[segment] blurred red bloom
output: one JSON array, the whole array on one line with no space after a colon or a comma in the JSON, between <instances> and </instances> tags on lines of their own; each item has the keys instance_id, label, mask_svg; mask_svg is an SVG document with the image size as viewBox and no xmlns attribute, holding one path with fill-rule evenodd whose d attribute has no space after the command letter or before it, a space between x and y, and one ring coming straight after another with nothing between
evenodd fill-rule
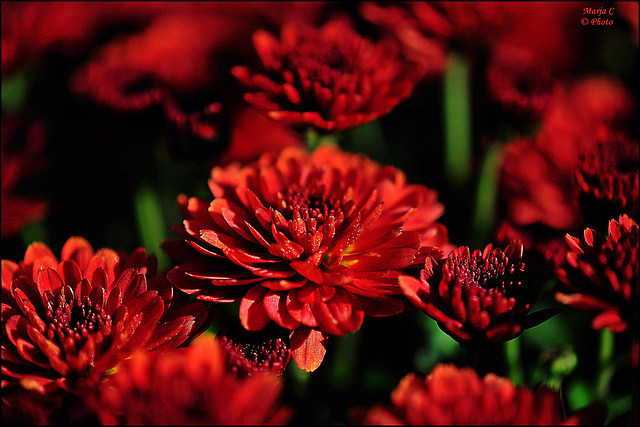
<instances>
[{"instance_id":1,"label":"blurred red bloom","mask_svg":"<svg viewBox=\"0 0 640 427\"><path fill-rule=\"evenodd\" d=\"M95 2L2 2L2 72L3 76L14 71L27 61L55 51L69 54L76 53L88 45L91 39L97 34L103 16L101 12L102 5Z\"/></svg>"},{"instance_id":2,"label":"blurred red bloom","mask_svg":"<svg viewBox=\"0 0 640 427\"><path fill-rule=\"evenodd\" d=\"M138 111L154 105L162 105L165 117L181 133L209 140L218 136L218 119L230 78L223 64L229 61L230 51L236 57L248 56L251 45L250 35L256 28L287 16L305 19L310 11L323 7L320 1L310 7L295 4L288 7L282 2L274 2L269 6L256 2L168 2L149 6L151 19L138 33L123 35L94 50L91 60L75 71L71 78L71 87L77 93L97 103L125 112ZM114 5L112 13L135 14L140 10L147 13L147 5ZM276 18L276 10L282 13Z\"/></svg>"},{"instance_id":3,"label":"blurred red bloom","mask_svg":"<svg viewBox=\"0 0 640 427\"><path fill-rule=\"evenodd\" d=\"M400 102L411 95L415 84L422 76L422 72L416 64L401 57L394 44L375 43L359 35L348 21L341 19L333 19L319 28L292 22L282 25L280 40L262 29L253 34L253 43L262 63L262 68L256 71L246 66L232 67L232 74L249 89L244 100L267 112L272 119L293 125L312 126L331 131L354 127L373 120L387 113Z\"/></svg>"},{"instance_id":4,"label":"blurred red bloom","mask_svg":"<svg viewBox=\"0 0 640 427\"><path fill-rule=\"evenodd\" d=\"M366 409L360 408L354 411L352 418L355 423L361 425L556 425L602 425L606 417L606 408L599 406L590 406L565 419L561 397L558 391L543 386L533 389L515 386L511 380L491 373L481 378L470 368L458 368L453 365L439 364L424 379L413 373L406 375L391 395L391 403Z\"/></svg>"},{"instance_id":5,"label":"blurred red bloom","mask_svg":"<svg viewBox=\"0 0 640 427\"><path fill-rule=\"evenodd\" d=\"M40 167L44 161L41 151L45 142L45 129L43 123L35 123L24 129L17 119L2 119L2 151L1 162L2 190L1 195L2 235L3 239L17 234L26 225L44 218L48 214L49 201L16 194L16 189L22 181Z\"/></svg>"},{"instance_id":6,"label":"blurred red bloom","mask_svg":"<svg viewBox=\"0 0 640 427\"><path fill-rule=\"evenodd\" d=\"M172 288L164 276L155 274L155 259L147 259L145 249L138 249L130 256L121 256L111 249L105 248L95 251L87 241L80 237L72 237L62 246L61 263L46 245L36 242L29 246L21 262L2 260L2 379L3 397L10 387L18 385L25 389L45 396L61 390L78 393L99 383L106 372L139 348L146 351L172 348L180 345L203 330L212 316L202 302L178 305Z\"/></svg>"},{"instance_id":7,"label":"blurred red bloom","mask_svg":"<svg viewBox=\"0 0 640 427\"><path fill-rule=\"evenodd\" d=\"M430 257L426 260L424 269L420 271L420 280L408 275L400 276L399 283L403 291L415 306L437 321L440 328L464 346L491 343L501 343L512 339L521 334L525 329L535 326L557 313L555 308L542 310L532 314L528 313L538 296L543 282L550 271L543 265L531 266L523 264L523 247L521 242L515 240L503 251L498 248L493 249L491 244L487 245L483 251L477 250L470 253L468 247L462 247L450 253L447 259L439 262Z\"/></svg>"},{"instance_id":8,"label":"blurred red bloom","mask_svg":"<svg viewBox=\"0 0 640 427\"><path fill-rule=\"evenodd\" d=\"M303 369L315 370L322 360L327 334L344 335L359 330L365 315L388 316L404 311L406 302L396 281L401 269L421 265L427 255L439 256L442 250L450 247L445 227L435 221L444 213L435 191L420 185L408 185L402 172L390 166L384 167L362 156L344 152L332 145L323 145L310 154L299 147L286 147L279 155L265 154L258 161L243 167L238 164L213 168L209 185L214 197L213 202L181 196L179 202L186 218L182 227L175 227L185 241L166 241L163 248L170 256L180 262L167 276L177 287L206 301L229 302L240 300L240 319L246 330L260 330L272 321L293 332L290 338L294 361Z\"/></svg>"},{"instance_id":9,"label":"blurred red bloom","mask_svg":"<svg viewBox=\"0 0 640 427\"><path fill-rule=\"evenodd\" d=\"M540 131L531 139L519 139L505 146L500 168L499 188L501 212L497 243L520 238L526 245L526 250L542 252L546 258L561 261L564 256L564 236L567 232L574 233L584 228L586 215L594 215L599 213L581 206L581 189L576 179L581 167L587 172L595 160L593 156L588 154L609 151L616 152L617 138L611 135L627 135L635 109L632 96L620 82L605 77L588 77L566 89L557 91L543 115ZM630 186L623 186L632 192L633 174L626 162L606 161L606 171L613 172L625 182L629 176ZM616 144L606 148L595 148L597 144ZM633 159L632 147L625 158ZM616 178L602 175L604 182ZM628 193L625 198L634 199Z\"/></svg>"},{"instance_id":10,"label":"blurred red bloom","mask_svg":"<svg viewBox=\"0 0 640 427\"><path fill-rule=\"evenodd\" d=\"M557 276L573 293L556 292L556 300L578 310L596 313L591 325L595 329L606 329L613 332L621 332L630 327L637 336L638 332L638 280L638 264L639 260L638 247L638 224L626 215L621 215L618 221L612 219L609 223L608 237L604 237L596 231L589 228L584 230L584 242L567 234L566 240L571 249L566 255L566 262L558 269Z\"/></svg>"},{"instance_id":11,"label":"blurred red bloom","mask_svg":"<svg viewBox=\"0 0 640 427\"><path fill-rule=\"evenodd\" d=\"M540 56L527 50L504 43L499 43L493 48L486 71L487 89L489 95L498 101L508 111L512 111L529 119L539 119L553 98L554 91L559 83L551 68L547 66Z\"/></svg>"},{"instance_id":12,"label":"blurred red bloom","mask_svg":"<svg viewBox=\"0 0 640 427\"><path fill-rule=\"evenodd\" d=\"M227 369L225 352L218 340L209 334L205 334L187 347L163 352L138 352L118 366L117 371L101 384L98 398L93 402L102 424L153 425L286 425L292 417L292 410L278 403L283 384L278 376L269 372L241 379Z\"/></svg>"},{"instance_id":13,"label":"blurred red bloom","mask_svg":"<svg viewBox=\"0 0 640 427\"><path fill-rule=\"evenodd\" d=\"M639 171L638 172L639 146L637 141L633 141L627 136L623 134L612 134L595 141L581 156L580 163L576 171L576 179L579 187L584 196L594 199L599 203L599 207L608 206L613 210L621 212L628 212L633 218L637 215L638 209Z\"/></svg>"},{"instance_id":14,"label":"blurred red bloom","mask_svg":"<svg viewBox=\"0 0 640 427\"><path fill-rule=\"evenodd\" d=\"M535 56L542 55L541 59L555 71L559 65L566 67L567 59L575 50L575 35L578 31L571 31L571 20L580 15L580 4L556 3L552 8L541 2L419 2L365 2L360 9L362 16L396 38L402 45L408 56L421 62L427 67L428 73L437 75L444 70L447 51L450 46L483 47L498 42L505 42L516 48L527 51ZM544 21L545 31L540 31L540 26Z\"/></svg>"}]
</instances>

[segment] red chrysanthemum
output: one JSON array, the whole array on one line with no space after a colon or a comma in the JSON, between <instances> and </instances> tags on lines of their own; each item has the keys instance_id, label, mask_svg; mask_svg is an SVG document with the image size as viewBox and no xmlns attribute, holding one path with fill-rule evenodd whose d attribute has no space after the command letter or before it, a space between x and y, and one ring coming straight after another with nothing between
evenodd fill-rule
<instances>
[{"instance_id":1,"label":"red chrysanthemum","mask_svg":"<svg viewBox=\"0 0 640 427\"><path fill-rule=\"evenodd\" d=\"M332 131L354 127L373 120L387 113L400 102L410 95L423 73L416 63L402 58L394 45L381 42L375 43L359 35L347 20L333 19L318 29L297 23L287 23L282 26L280 40L262 29L253 34L253 43L262 63L262 69L253 71L250 67L238 66L232 68L232 74L249 89L244 100L267 112L272 119L293 125L314 126L321 129Z\"/></svg>"},{"instance_id":2,"label":"red chrysanthemum","mask_svg":"<svg viewBox=\"0 0 640 427\"><path fill-rule=\"evenodd\" d=\"M637 141L633 141L627 136L623 134L613 134L596 141L582 156L575 175L579 188L586 197L595 199L601 208L604 205L616 210L627 213L633 217L638 213L638 200L639 178L638 164L639 156L639 146Z\"/></svg>"},{"instance_id":3,"label":"red chrysanthemum","mask_svg":"<svg viewBox=\"0 0 640 427\"><path fill-rule=\"evenodd\" d=\"M176 347L203 330L211 319L204 303L200 302L176 306L173 290L165 276L155 274L155 259L147 259L145 249L138 249L130 256L119 256L113 249L105 248L95 251L87 241L80 237L72 237L63 245L60 262L46 245L36 242L29 246L21 262L2 260L2 381L3 395L12 386L20 385L24 389L45 395L59 391L78 393L99 383L107 371L136 350L156 350Z\"/></svg>"},{"instance_id":4,"label":"red chrysanthemum","mask_svg":"<svg viewBox=\"0 0 640 427\"><path fill-rule=\"evenodd\" d=\"M581 166L581 159L594 149L596 142L616 144L616 139L610 135L628 135L635 107L633 99L627 89L618 81L601 77L589 77L578 82L568 89L557 91L543 115L540 131L531 139L518 139L505 147L500 166L499 187L500 222L499 226L500 244L505 239L522 239L527 251L543 252L548 259L561 260L564 256L564 236L567 232L576 233L584 228L586 216L597 212L581 207L581 190L575 178ZM627 172L626 163L608 162L607 168L612 171L621 167ZM616 150L602 147L602 150Z\"/></svg>"},{"instance_id":5,"label":"red chrysanthemum","mask_svg":"<svg viewBox=\"0 0 640 427\"><path fill-rule=\"evenodd\" d=\"M505 109L516 113L529 119L538 119L546 109L551 101L558 82L550 69L541 57L527 50L504 43L499 43L492 51L486 71L487 88L489 95L498 101Z\"/></svg>"},{"instance_id":6,"label":"red chrysanthemum","mask_svg":"<svg viewBox=\"0 0 640 427\"><path fill-rule=\"evenodd\" d=\"M450 253L448 258L439 262L432 258L427 258L424 269L420 271L420 280L408 275L401 276L398 280L403 291L415 306L437 321L441 329L455 339L462 345L480 345L488 343L501 343L512 339L521 334L525 329L535 326L555 314L555 308L542 310L532 314L527 314L537 298L548 269L544 264L536 266L526 265L523 261L523 244L515 240L504 250L487 245L483 251L477 250L470 253L469 248L464 246Z\"/></svg>"},{"instance_id":7,"label":"red chrysanthemum","mask_svg":"<svg viewBox=\"0 0 640 427\"><path fill-rule=\"evenodd\" d=\"M406 303L396 282L402 268L421 265L427 255L439 256L442 250L450 248L445 227L435 221L444 213L435 191L420 185L408 185L404 173L390 166L384 167L362 156L344 152L332 145L323 145L310 154L299 147L286 147L279 155L265 154L256 162L243 167L238 164L213 168L209 185L214 197L212 202L181 196L179 202L187 219L182 227L176 227L186 242L165 242L164 250L181 264L168 273L168 277L177 287L206 301L229 302L240 300L240 319L247 330L259 330L272 321L284 328L292 330L291 343L294 359L300 367L310 370L317 368L324 355L324 343L327 334L342 335L359 330L365 315L386 316L402 312Z\"/></svg>"},{"instance_id":8,"label":"red chrysanthemum","mask_svg":"<svg viewBox=\"0 0 640 427\"><path fill-rule=\"evenodd\" d=\"M564 414L562 402L559 392L544 386L533 389L515 386L511 380L491 373L481 378L472 368L460 368L447 364L438 364L425 379L414 373L405 376L391 395L391 404L357 409L352 416L354 423L360 425L574 425L602 425L606 417L606 410L600 406L587 407L567 418Z\"/></svg>"},{"instance_id":9,"label":"red chrysanthemum","mask_svg":"<svg viewBox=\"0 0 640 427\"><path fill-rule=\"evenodd\" d=\"M639 299L638 268L639 256L638 252L639 232L637 223L626 215L621 215L618 221L612 219L609 223L608 237L604 237L596 231L589 228L584 230L584 242L567 234L566 240L571 249L566 255L566 262L557 270L557 276L573 293L556 292L556 299L562 303L579 310L597 314L592 323L593 329L605 329L615 332L621 332L630 327L637 336L638 332L638 305Z\"/></svg>"},{"instance_id":10,"label":"red chrysanthemum","mask_svg":"<svg viewBox=\"0 0 640 427\"><path fill-rule=\"evenodd\" d=\"M209 334L204 334L188 347L162 352L138 352L118 366L118 370L101 385L98 397L92 404L96 409L101 423L105 425L198 425L276 425L287 424L293 415L291 409L280 404L279 399L283 384L278 374L264 373L241 379L228 369L225 351L216 338Z\"/></svg>"},{"instance_id":11,"label":"red chrysanthemum","mask_svg":"<svg viewBox=\"0 0 640 427\"><path fill-rule=\"evenodd\" d=\"M364 2L360 8L362 16L399 41L408 56L424 63L430 75L437 75L445 69L447 52L450 46L483 47L504 41L515 47L525 50L535 55L544 55L544 63L556 70L558 66L567 67L567 57L574 57L576 32L570 30L571 19L581 12L578 4L556 4L552 9L540 2L522 2L518 3L498 2L438 2L412 1L410 2ZM546 24L544 32L539 31L539 26L542 21Z\"/></svg>"}]
</instances>

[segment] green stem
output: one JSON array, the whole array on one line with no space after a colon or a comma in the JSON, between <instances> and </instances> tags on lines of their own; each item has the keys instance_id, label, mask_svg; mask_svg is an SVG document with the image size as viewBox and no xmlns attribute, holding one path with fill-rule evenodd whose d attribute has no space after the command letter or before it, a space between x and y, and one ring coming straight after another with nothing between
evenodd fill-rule
<instances>
[{"instance_id":1,"label":"green stem","mask_svg":"<svg viewBox=\"0 0 640 427\"><path fill-rule=\"evenodd\" d=\"M604 399L607 397L609 389L610 381L614 373L614 367L612 363L612 359L614 352L615 342L615 338L614 334L606 330L602 330L600 336L599 367L599 374L596 389L596 395L598 399Z\"/></svg>"},{"instance_id":2,"label":"green stem","mask_svg":"<svg viewBox=\"0 0 640 427\"><path fill-rule=\"evenodd\" d=\"M443 95L445 148L444 159L445 174L449 183L455 188L464 188L468 182L471 174L472 140L472 134L470 92L470 75L469 64L463 56L452 52L449 56L444 78L444 91Z\"/></svg>"},{"instance_id":3,"label":"green stem","mask_svg":"<svg viewBox=\"0 0 640 427\"><path fill-rule=\"evenodd\" d=\"M508 369L509 377L515 385L523 385L525 382L524 370L522 364L520 345L520 339L516 338L504 343L504 351Z\"/></svg>"},{"instance_id":4,"label":"green stem","mask_svg":"<svg viewBox=\"0 0 640 427\"><path fill-rule=\"evenodd\" d=\"M166 238L165 231L166 227L159 195L156 189L152 186L143 182L136 190L134 194L134 203L139 234L144 247L148 254L156 254L158 261L158 270L162 271L169 266L169 259L160 251L160 243Z\"/></svg>"}]
</instances>

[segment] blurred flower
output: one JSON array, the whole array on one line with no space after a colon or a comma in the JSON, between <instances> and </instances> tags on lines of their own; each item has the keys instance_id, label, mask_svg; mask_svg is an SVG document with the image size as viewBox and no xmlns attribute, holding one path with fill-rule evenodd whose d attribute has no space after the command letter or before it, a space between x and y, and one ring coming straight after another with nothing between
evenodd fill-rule
<instances>
[{"instance_id":1,"label":"blurred flower","mask_svg":"<svg viewBox=\"0 0 640 427\"><path fill-rule=\"evenodd\" d=\"M278 403L283 384L278 376L266 372L242 380L226 369L225 352L218 340L209 334L204 334L188 347L162 352L138 352L118 366L117 371L101 384L99 398L94 402L102 424L151 425L280 425L289 423L293 410Z\"/></svg>"},{"instance_id":2,"label":"blurred flower","mask_svg":"<svg viewBox=\"0 0 640 427\"><path fill-rule=\"evenodd\" d=\"M522 2L518 3L500 2L419 2L364 2L360 9L362 16L396 38L402 45L407 55L413 59L421 61L426 67L430 75L437 75L444 71L448 49L463 47L470 48L479 48L499 42L506 42L510 45L531 53L535 56L541 55L547 65L556 71L558 66L566 67L569 58L576 52L575 45L577 30L571 31L571 19L581 15L580 4L562 3L554 3L553 8L541 2ZM545 31L539 31L540 26L544 21Z\"/></svg>"},{"instance_id":3,"label":"blurred flower","mask_svg":"<svg viewBox=\"0 0 640 427\"><path fill-rule=\"evenodd\" d=\"M239 324L233 324L232 326L221 329L217 335L228 356L226 361L230 371L235 372L237 376L243 378L265 372L270 372L279 375L283 373L291 357L288 339L288 334L283 334L282 328L264 328L259 331L247 331Z\"/></svg>"},{"instance_id":4,"label":"blurred flower","mask_svg":"<svg viewBox=\"0 0 640 427\"><path fill-rule=\"evenodd\" d=\"M43 123L34 123L25 128L18 119L7 119L3 117L2 124L2 154L1 159L2 191L1 195L2 209L2 239L18 234L25 225L42 219L47 215L50 203L46 200L23 196L16 193L16 189L22 181L40 167L45 161L41 152L45 141L45 128Z\"/></svg>"},{"instance_id":5,"label":"blurred flower","mask_svg":"<svg viewBox=\"0 0 640 427\"><path fill-rule=\"evenodd\" d=\"M609 135L628 134L635 111L633 98L624 85L616 80L604 77L590 77L579 81L568 88L557 91L543 114L540 130L533 138L519 138L505 146L499 175L499 224L496 242L501 244L510 240L521 239L527 250L542 253L545 258L560 262L564 256L564 236L567 232L574 233L585 227L586 215L596 215L600 213L582 207L580 201L582 192L575 178L585 154L594 151L594 143L616 143ZM609 170L618 169L632 177L633 171L629 172L625 162L618 164L609 161Z\"/></svg>"},{"instance_id":6,"label":"blurred flower","mask_svg":"<svg viewBox=\"0 0 640 427\"><path fill-rule=\"evenodd\" d=\"M546 265L531 265L526 268L523 259L523 246L521 242L515 241L510 243L504 251L498 248L493 249L491 244L487 245L483 251L477 250L470 254L468 247L464 246L450 253L447 259L439 262L432 258L426 260L424 269L420 271L420 280L408 275L400 276L399 283L404 293L415 306L437 321L440 328L463 346L505 342L519 336L525 329L535 326L557 313L555 308L543 310L527 315L539 294L543 281L548 278Z\"/></svg>"},{"instance_id":7,"label":"blurred flower","mask_svg":"<svg viewBox=\"0 0 640 427\"><path fill-rule=\"evenodd\" d=\"M386 316L397 314L404 310L406 302L396 281L400 269L421 265L428 254L439 257L443 248L449 247L446 227L436 222L444 211L434 191L420 185L408 185L402 172L390 166L384 167L362 156L344 152L332 145L322 145L310 154L299 147L286 147L279 155L265 154L258 161L242 167L238 163L212 169L209 185L214 197L212 202L180 195L179 202L186 218L182 227L175 227L185 241L165 241L162 249L180 264L168 273L169 280L182 290L206 301L229 302L240 300L240 319L246 330L260 330L272 321L293 332L290 338L294 361L303 369L315 370L322 360L327 334L344 335L359 330L365 315Z\"/></svg>"},{"instance_id":8,"label":"blurred flower","mask_svg":"<svg viewBox=\"0 0 640 427\"><path fill-rule=\"evenodd\" d=\"M341 130L361 125L386 114L401 101L410 96L416 83L422 76L417 64L402 58L393 44L375 43L359 35L348 21L341 19L333 19L317 29L310 26L292 22L282 25L280 40L262 29L253 35L253 43L262 63L262 69L254 70L246 66L232 67L232 74L250 91L244 95L246 101L265 111L270 118L292 125L311 126L330 131Z\"/></svg>"},{"instance_id":9,"label":"blurred flower","mask_svg":"<svg viewBox=\"0 0 640 427\"><path fill-rule=\"evenodd\" d=\"M155 259L147 259L145 249L138 249L130 256L119 256L113 249L105 248L95 251L87 241L80 237L72 237L63 245L60 263L46 244L35 242L28 247L23 260L18 263L7 260L2 260L2 379L3 397L10 386L20 385L24 389L45 395L61 390L77 394L99 383L106 372L137 349L148 351L176 347L202 331L213 314L208 313L205 304L200 302L177 306L172 288L164 276L155 274Z\"/></svg>"},{"instance_id":10,"label":"blurred flower","mask_svg":"<svg viewBox=\"0 0 640 427\"><path fill-rule=\"evenodd\" d=\"M604 237L596 231L589 228L584 230L584 242L567 234L566 240L571 249L566 255L566 262L558 269L557 276L573 293L556 292L556 300L578 310L596 313L591 325L595 329L606 329L612 332L621 332L629 328L638 336L638 264L639 260L638 249L638 224L626 215L621 215L618 221L612 219L609 223L608 237Z\"/></svg>"},{"instance_id":11,"label":"blurred flower","mask_svg":"<svg viewBox=\"0 0 640 427\"><path fill-rule=\"evenodd\" d=\"M544 386L534 389L516 387L511 380L491 373L481 378L470 368L458 368L453 365L438 364L424 380L413 372L405 376L391 395L391 404L356 410L353 415L354 424L365 425L556 425L602 425L606 417L606 411L603 407L594 405L581 410L565 419L560 393Z\"/></svg>"},{"instance_id":12,"label":"blurred flower","mask_svg":"<svg viewBox=\"0 0 640 427\"><path fill-rule=\"evenodd\" d=\"M638 198L639 176L638 168L639 152L639 146L637 141L632 141L625 134L612 134L595 141L581 156L580 163L576 171L576 178L578 185L584 196L595 199L599 204L599 208L617 211L617 214L627 211L632 218L638 214Z\"/></svg>"},{"instance_id":13,"label":"blurred flower","mask_svg":"<svg viewBox=\"0 0 640 427\"><path fill-rule=\"evenodd\" d=\"M70 54L80 51L97 35L103 16L101 12L103 6L96 2L2 2L2 72L3 76L14 71L28 61L54 51L61 51Z\"/></svg>"},{"instance_id":14,"label":"blurred flower","mask_svg":"<svg viewBox=\"0 0 640 427\"><path fill-rule=\"evenodd\" d=\"M504 43L499 43L492 50L486 70L487 90L490 96L500 102L504 107L506 111L510 111L530 119L539 119L551 101L558 82L556 77L540 56L521 48Z\"/></svg>"}]
</instances>

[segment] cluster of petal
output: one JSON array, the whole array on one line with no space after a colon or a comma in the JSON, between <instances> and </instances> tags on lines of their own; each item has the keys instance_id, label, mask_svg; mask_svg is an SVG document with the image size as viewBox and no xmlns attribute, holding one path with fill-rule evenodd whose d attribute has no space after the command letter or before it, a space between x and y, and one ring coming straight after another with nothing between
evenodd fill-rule
<instances>
[{"instance_id":1,"label":"cluster of petal","mask_svg":"<svg viewBox=\"0 0 640 427\"><path fill-rule=\"evenodd\" d=\"M597 140L583 154L576 172L576 179L581 192L586 196L599 201L601 206L610 206L612 210L626 212L633 217L637 216L638 210L639 173L638 169L639 147L638 141L632 141L629 136L619 133L615 133L610 135L604 136Z\"/></svg>"},{"instance_id":2,"label":"cluster of petal","mask_svg":"<svg viewBox=\"0 0 640 427\"><path fill-rule=\"evenodd\" d=\"M269 372L281 375L284 371L291 358L288 334L284 334L282 328L265 328L259 331L247 331L239 324L235 324L229 327L221 329L217 335L228 356L227 361L228 369L234 372L240 378L256 375L258 373Z\"/></svg>"},{"instance_id":3,"label":"cluster of petal","mask_svg":"<svg viewBox=\"0 0 640 427\"><path fill-rule=\"evenodd\" d=\"M483 251L476 250L471 253L466 245L450 253L446 259L439 262L430 257L426 260L424 269L420 271L420 280L406 274L399 278L399 283L404 293L415 306L437 321L440 328L456 340L462 345L481 345L489 343L502 343L518 336L526 329L535 326L556 313L554 309L542 310L532 314L527 314L538 297L542 283L546 278L546 268L542 265L525 267L523 260L523 246L521 242L515 241L510 243L504 251L498 248L493 249L491 244L487 245Z\"/></svg>"},{"instance_id":4,"label":"cluster of petal","mask_svg":"<svg viewBox=\"0 0 640 427\"><path fill-rule=\"evenodd\" d=\"M285 12L283 3L273 3L271 12L261 3L206 2L175 2L157 10L152 5L135 7L115 6L131 14L137 13L138 9L151 15L148 23L135 33L118 37L93 51L91 60L77 69L71 77L71 87L74 92L96 103L124 112L139 111L155 105L161 105L166 119L182 134L209 140L218 137L221 105L230 77L220 64L225 62L227 53L233 49L235 55L248 56L251 48L251 33L258 27L276 19L272 14L281 13L278 20L288 16L304 18L309 11L322 6L295 5Z\"/></svg>"},{"instance_id":5,"label":"cluster of petal","mask_svg":"<svg viewBox=\"0 0 640 427\"><path fill-rule=\"evenodd\" d=\"M439 257L443 249L449 246L446 227L436 222L443 212L435 191L423 186L407 184L404 173L390 166L383 166L359 155L344 152L333 145L324 145L310 153L299 147L287 147L277 155L265 154L257 161L244 166L237 164L213 168L209 184L214 198L211 202L196 198L179 197L179 201L186 219L181 227L175 227L185 241L167 241L162 248L180 264L166 275L176 287L205 301L228 302L240 300L240 319L246 330L260 330L272 321L294 332L291 341L295 363L306 365L296 350L302 344L314 343L318 357L327 334L342 335L359 330L365 315L388 316L404 311L407 304L396 282L402 268L421 266L427 255Z\"/></svg>"},{"instance_id":6,"label":"cluster of petal","mask_svg":"<svg viewBox=\"0 0 640 427\"><path fill-rule=\"evenodd\" d=\"M450 45L481 46L499 42L504 42L537 55L543 54L544 62L553 67L562 63L567 64L567 55L576 50L571 48L575 38L570 29L571 18L580 13L578 4L558 4L553 8L538 2L515 3L495 2L419 2L365 2L361 7L360 11L363 17L387 32L401 43L408 56L424 63L429 73L436 74L440 73L445 69L447 51ZM544 32L538 31L541 21L547 24Z\"/></svg>"},{"instance_id":7,"label":"cluster of petal","mask_svg":"<svg viewBox=\"0 0 640 427\"><path fill-rule=\"evenodd\" d=\"M292 415L291 409L280 404L279 399L283 384L278 376L269 372L241 379L227 369L225 351L218 341L209 334L204 334L189 346L162 352L137 352L130 358L120 364L117 370L100 387L99 396L93 402L102 424L108 425L280 425L288 423Z\"/></svg>"},{"instance_id":8,"label":"cluster of petal","mask_svg":"<svg viewBox=\"0 0 640 427\"><path fill-rule=\"evenodd\" d=\"M564 417L562 401L559 392L543 386L535 389L516 387L511 380L489 373L481 379L472 368L460 368L447 364L438 364L425 379L412 372L405 376L391 395L391 404L381 405L366 409L361 408L353 413L353 422L362 425L577 425L603 425L607 413L600 407L592 407L586 408L568 418Z\"/></svg>"},{"instance_id":9,"label":"cluster of petal","mask_svg":"<svg viewBox=\"0 0 640 427\"><path fill-rule=\"evenodd\" d=\"M176 347L203 330L211 318L204 303L199 302L177 306L172 288L164 276L155 274L155 259L147 259L145 249L139 249L129 256L121 256L111 249L105 247L95 252L87 240L80 237L72 237L63 245L60 262L45 244L37 242L29 246L21 262L2 260L2 388L19 385L24 389L45 395L60 390L77 393L100 382L105 373L137 349L146 351Z\"/></svg>"},{"instance_id":10,"label":"cluster of petal","mask_svg":"<svg viewBox=\"0 0 640 427\"><path fill-rule=\"evenodd\" d=\"M550 103L553 98L553 94L558 83L552 70L534 52L504 43L499 43L493 48L486 71L487 91L490 96L504 106L505 110L514 112L529 119L539 119Z\"/></svg>"},{"instance_id":11,"label":"cluster of petal","mask_svg":"<svg viewBox=\"0 0 640 427\"><path fill-rule=\"evenodd\" d=\"M579 233L585 226L585 216L595 213L581 207L581 196L583 192L576 179L583 158L594 149L594 143L617 143L610 135L627 134L634 112L634 101L626 87L619 81L603 77L588 77L567 88L555 92L553 99L543 114L539 132L530 139L519 138L506 146L501 160L499 182L500 219L499 234L505 237L495 239L500 243L505 239L520 239L525 242L532 240L532 245L525 247L529 251L537 251L555 262L561 261L564 256L564 235L568 233ZM625 174L631 175L624 163L615 162L606 166L607 171L625 169Z\"/></svg>"},{"instance_id":12,"label":"cluster of petal","mask_svg":"<svg viewBox=\"0 0 640 427\"><path fill-rule=\"evenodd\" d=\"M556 299L562 303L578 310L596 313L591 325L595 329L605 329L615 332L621 332L629 328L638 335L638 280L638 270L639 256L638 249L639 237L638 224L626 215L621 215L618 220L612 219L609 223L607 238L591 228L584 229L584 242L568 234L565 239L572 250L566 253L566 261L556 272L558 277L573 293L556 292Z\"/></svg>"},{"instance_id":13,"label":"cluster of petal","mask_svg":"<svg viewBox=\"0 0 640 427\"><path fill-rule=\"evenodd\" d=\"M421 79L423 72L417 64L402 57L394 44L375 43L359 35L347 20L335 19L318 28L291 22L282 25L280 39L261 29L253 34L253 43L261 61L262 68L254 70L246 66L232 67L232 73L248 89L244 100L265 111L270 118L290 125L311 126L331 131L354 127L373 120L387 113L404 99L410 96L416 83Z\"/></svg>"}]
</instances>

